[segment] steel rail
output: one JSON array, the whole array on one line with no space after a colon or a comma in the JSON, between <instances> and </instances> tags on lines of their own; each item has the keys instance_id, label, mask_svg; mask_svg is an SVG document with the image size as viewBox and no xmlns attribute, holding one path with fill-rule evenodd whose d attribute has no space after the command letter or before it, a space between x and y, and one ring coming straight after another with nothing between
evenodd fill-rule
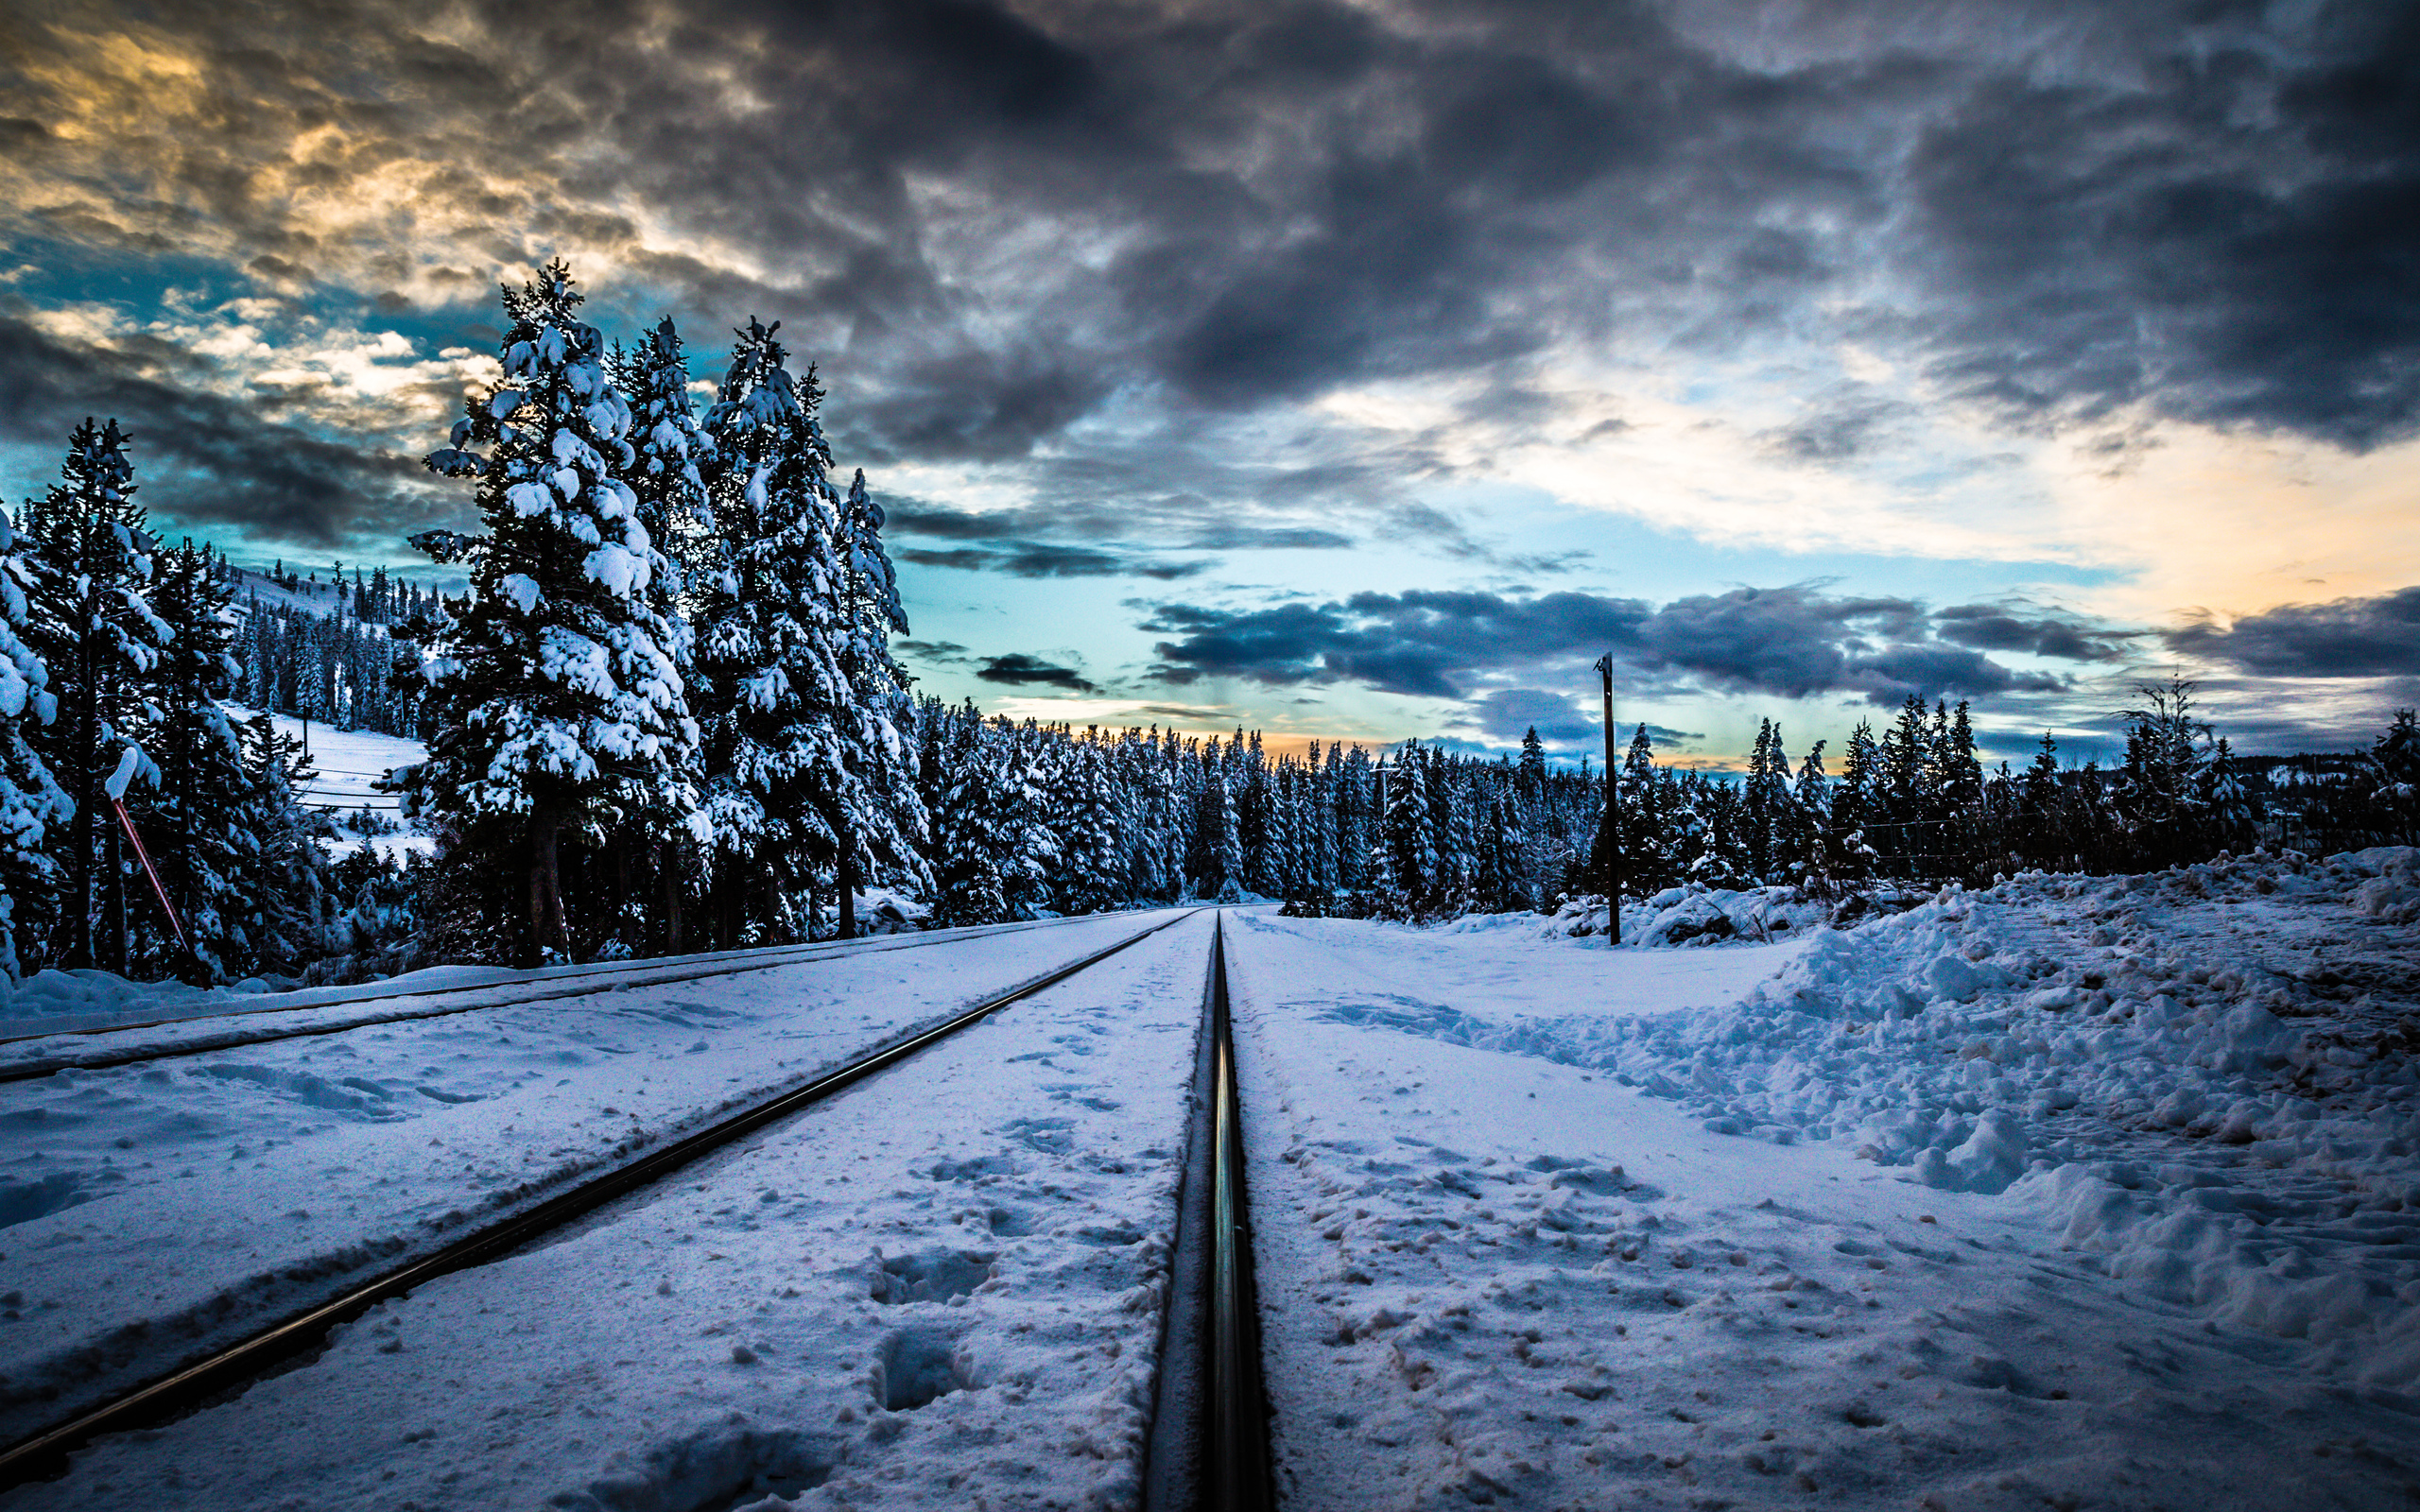
<instances>
[{"instance_id":1,"label":"steel rail","mask_svg":"<svg viewBox=\"0 0 2420 1512\"><path fill-rule=\"evenodd\" d=\"M0 1065L0 1084L37 1079L66 1070L98 1070L299 1038L325 1036L365 1028L503 1008L586 994L609 988L646 988L750 972L856 954L870 954L990 937L1099 918L1089 915L1025 922L979 936L953 933L945 939L929 935L762 948L774 958L757 960L755 951L580 968L556 975L380 993L313 1004L263 1005L215 1013L0 1038L0 1047L54 1039L87 1038L281 1013L300 1013L404 999L453 996L468 992L562 988L520 992L506 1001L438 1006L282 1028L238 1029L173 1043L49 1057ZM704 962L694 970L683 963Z\"/></svg>"},{"instance_id":2,"label":"steel rail","mask_svg":"<svg viewBox=\"0 0 2420 1512\"><path fill-rule=\"evenodd\" d=\"M1268 1441L1269 1410L1261 1372L1259 1325L1244 1176L1244 1152L1228 995L1221 914L1214 933L1210 995L1215 1062L1213 1232L1208 1408L1200 1506L1226 1512L1259 1512L1274 1505Z\"/></svg>"},{"instance_id":3,"label":"steel rail","mask_svg":"<svg viewBox=\"0 0 2420 1512\"><path fill-rule=\"evenodd\" d=\"M1268 1441L1269 1413L1260 1365L1260 1340L1244 1181L1241 1126L1226 980L1222 914L1215 930L1205 989L1162 1339L1151 1429L1148 1437L1142 1499L1146 1512L1265 1512L1275 1505Z\"/></svg>"},{"instance_id":4,"label":"steel rail","mask_svg":"<svg viewBox=\"0 0 2420 1512\"><path fill-rule=\"evenodd\" d=\"M65 1473L70 1453L98 1435L158 1425L317 1344L328 1331L376 1305L450 1273L502 1258L537 1238L678 1171L714 1151L832 1095L1195 916L1197 908L1142 931L928 1027L891 1041L849 1063L760 1102L407 1263L395 1267L206 1356L112 1398L0 1451L0 1490Z\"/></svg>"}]
</instances>

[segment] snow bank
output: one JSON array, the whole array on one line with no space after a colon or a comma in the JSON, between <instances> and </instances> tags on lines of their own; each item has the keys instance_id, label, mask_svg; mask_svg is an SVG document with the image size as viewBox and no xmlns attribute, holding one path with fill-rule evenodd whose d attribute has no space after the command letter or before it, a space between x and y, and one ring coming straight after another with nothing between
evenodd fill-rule
<instances>
[{"instance_id":1,"label":"snow bank","mask_svg":"<svg viewBox=\"0 0 2420 1512\"><path fill-rule=\"evenodd\" d=\"M1711 945L1732 941L1765 942L1819 926L1832 919L1834 906L1789 886L1765 886L1740 890L1713 888L1695 883L1664 890L1644 900L1624 900L1622 914L1623 942L1648 948ZM1606 932L1606 909L1601 895L1567 901L1539 930L1541 936L1551 939L1600 936Z\"/></svg>"},{"instance_id":2,"label":"snow bank","mask_svg":"<svg viewBox=\"0 0 2420 1512\"><path fill-rule=\"evenodd\" d=\"M2317 865L2298 856L2220 861L2137 878L2027 875L1975 894L1951 885L1919 906L1853 932L1823 931L1793 964L1732 1006L1705 1013L1536 1024L1521 1034L1534 1053L1607 1070L1651 1094L1679 1101L1710 1130L1785 1143L1824 1141L1943 1190L2011 1194L2049 1213L2068 1243L2167 1298L2264 1332L2332 1346L2360 1376L2403 1388L2420 1381L2420 1101L2403 1023L2420 988L2415 851L2400 847L2345 854ZM1642 940L1735 916L1749 894L1680 898L1648 921Z\"/></svg>"}]
</instances>

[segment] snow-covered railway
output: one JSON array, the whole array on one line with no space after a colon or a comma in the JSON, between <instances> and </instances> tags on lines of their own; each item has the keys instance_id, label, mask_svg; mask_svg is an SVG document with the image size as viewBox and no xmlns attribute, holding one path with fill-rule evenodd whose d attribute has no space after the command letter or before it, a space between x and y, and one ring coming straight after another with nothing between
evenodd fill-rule
<instances>
[{"instance_id":1,"label":"snow-covered railway","mask_svg":"<svg viewBox=\"0 0 2420 1512\"><path fill-rule=\"evenodd\" d=\"M844 956L907 949L1071 924L1071 918L829 942L752 948L631 961L520 971L444 968L414 975L441 980L295 992L267 1005L252 998L191 1005L172 1014L124 1017L122 1022L49 1027L0 1038L0 1084L35 1079L64 1070L100 1070L285 1040L331 1035L376 1025L447 1017L616 990L661 987Z\"/></svg>"},{"instance_id":2,"label":"snow-covered railway","mask_svg":"<svg viewBox=\"0 0 2420 1512\"><path fill-rule=\"evenodd\" d=\"M182 1067L75 1071L9 1090L9 1122L70 1130L99 1112L118 1130L165 1125L155 1141L119 1136L79 1163L67 1149L32 1156L62 1165L43 1186L0 1194L12 1290L0 1304L0 1422L34 1466L40 1433L126 1395L129 1387L264 1332L261 1325L361 1301L364 1282L444 1255L458 1265L527 1241L533 1212L557 1226L625 1187L648 1180L897 1058L861 1054L869 1043L925 1045L982 1017L1183 920L1099 918L903 961L890 952L866 952L802 974L778 968L674 988L706 1001L678 1001L659 988L608 992L588 1005L505 1005L477 1021L396 1022L339 1038L251 1047L281 1058L202 1057ZM233 1148L216 1182L201 1188L196 1164L170 1173L145 1153L192 1160L195 1131L229 1132L228 1090L253 1104L296 1104L331 1115ZM449 1050L481 1084L447 1086L436 1063L410 1101L394 1096L397 1077L333 1076L336 1062L388 1069ZM681 1042L711 1023L722 1056L683 1056ZM572 1074L549 1079L520 1069L534 1061ZM417 1286L433 1272L424 1264L395 1284ZM166 1394L191 1400L199 1377Z\"/></svg>"},{"instance_id":3,"label":"snow-covered railway","mask_svg":"<svg viewBox=\"0 0 2420 1512\"><path fill-rule=\"evenodd\" d=\"M434 1252L365 1280L299 1316L284 1319L160 1380L145 1384L0 1452L0 1486L63 1469L68 1452L100 1435L156 1425L185 1412L319 1344L330 1329L454 1272L498 1260L619 1199L673 1177L710 1154L804 1109L1105 960L1191 917L1160 921L927 1028L886 1043L806 1082L748 1106L634 1160L601 1172L543 1202L475 1229Z\"/></svg>"}]
</instances>

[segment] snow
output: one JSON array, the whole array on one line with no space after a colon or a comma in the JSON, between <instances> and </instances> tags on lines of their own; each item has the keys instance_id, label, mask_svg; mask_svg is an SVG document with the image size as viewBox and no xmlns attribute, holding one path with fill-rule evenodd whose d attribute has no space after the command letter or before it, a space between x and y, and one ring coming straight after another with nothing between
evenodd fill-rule
<instances>
[{"instance_id":1,"label":"snow","mask_svg":"<svg viewBox=\"0 0 2420 1512\"><path fill-rule=\"evenodd\" d=\"M847 1058L902 1029L933 1020L1147 927L1152 917L1119 916L909 949L887 941L800 965L228 1050L169 1062L60 1074L0 1089L0 1122L14 1147L0 1197L0 1232L13 1295L0 1319L0 1425L16 1434L103 1384L163 1367L182 1352L334 1291L362 1271L437 1245L467 1222L527 1206L580 1176ZM1118 1138L1063 1120L1109 1110L1049 1094L1020 1127L1026 1142L1093 1164ZM1004 1074L1063 1086L1090 1052L1090 1040L1036 1036ZM962 1117L972 1087L943 1099L873 1108L876 1122ZM1191 1017L1171 1019L1169 1056L1189 1067ZM783 1177L786 1190L822 1184L830 1167ZM1204 942L1199 928L1180 958L1197 974ZM986 1170L979 1154L964 1178L970 1199ZM869 1251L857 1247L834 1262L856 1268ZM796 1248L785 1238L778 1261L793 1264Z\"/></svg>"},{"instance_id":2,"label":"snow","mask_svg":"<svg viewBox=\"0 0 2420 1512\"><path fill-rule=\"evenodd\" d=\"M366 730L341 730L316 720L308 725L306 746L318 775L298 795L304 805L329 812L342 827L347 815L355 815L364 807L403 823L407 833L411 822L401 819L399 799L395 794L379 792L374 785L394 770L425 760L426 748L420 741ZM366 841L384 856L398 858L407 853L429 853L435 842L421 833L406 833L368 836ZM303 722L293 715L272 714L273 725L281 734L300 740L306 733ZM364 838L349 830L332 848L340 852L356 849ZM232 719L246 722L256 716L256 712L233 703L223 705Z\"/></svg>"},{"instance_id":3,"label":"snow","mask_svg":"<svg viewBox=\"0 0 2420 1512\"><path fill-rule=\"evenodd\" d=\"M2142 878L2040 877L1936 894L1845 931L1769 911L1770 897L1686 890L1643 907L1621 950L1530 915L1427 928L1225 910L1253 1221L1280 1487L1293 1509L1429 1506L2369 1507L2406 1500L2420 1460L2420 1115L2408 1045L2420 966L2411 923L2420 854L2224 860ZM1135 1493L1209 927L1206 914L511 1260L437 1282L354 1325L320 1358L161 1431L97 1445L66 1480L18 1493L26 1507L355 1505L631 1507L1128 1506ZM510 1006L562 977L511 972L489 1012L0 1087L8 1185L0 1194L0 1415L22 1426L95 1383L301 1298L882 1037L1122 936L1147 920L1121 915L907 949L882 939L809 965ZM1718 916L1734 930L1642 946L1659 919Z\"/></svg>"},{"instance_id":4,"label":"snow","mask_svg":"<svg viewBox=\"0 0 2420 1512\"><path fill-rule=\"evenodd\" d=\"M2411 932L2365 929L2350 902L2365 880L2398 874L2409 855L2370 853L2324 868L2264 861L2124 882L2037 878L1813 940L1659 952L1537 939L1511 924L1459 932L1230 916L1256 1252L1282 1486L1289 1506L1805 1504L1962 1506L2384 1506L2408 1488L2420 1450L2414 1398L2420 1183L2404 1056L2331 1057L2382 1004L2306 996L2314 952L2350 978L2412 995ZM2108 1011L2037 1005L2094 965L2137 1013L2083 1032L2103 1037L2091 1061L2031 1052L2045 1020ZM2110 946L2083 945L2094 909L2122 897L2129 913ZM2176 1104L2162 1124L2151 1095L2190 1087L2204 1100ZM2224 1119L2246 1100L2262 1110L2228 1137ZM2282 991L2288 1018L2241 998ZM1693 980L1670 969L1699 961L1727 968ZM1587 959L1602 986L1563 973Z\"/></svg>"},{"instance_id":5,"label":"snow","mask_svg":"<svg viewBox=\"0 0 2420 1512\"><path fill-rule=\"evenodd\" d=\"M131 782L144 765L144 758L140 748L130 744L123 751L116 766L104 783L105 795L113 801L122 801Z\"/></svg>"}]
</instances>

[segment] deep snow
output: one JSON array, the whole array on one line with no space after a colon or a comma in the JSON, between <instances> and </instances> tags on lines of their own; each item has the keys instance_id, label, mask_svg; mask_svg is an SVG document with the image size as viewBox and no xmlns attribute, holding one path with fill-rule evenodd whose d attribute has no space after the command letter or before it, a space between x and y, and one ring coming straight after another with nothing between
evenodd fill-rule
<instances>
[{"instance_id":1,"label":"deep snow","mask_svg":"<svg viewBox=\"0 0 2420 1512\"><path fill-rule=\"evenodd\" d=\"M1824 1495L1859 1505L2379 1507L2420 1495L2420 1402L2411 1396L2420 1190L2407 1025L2420 993L2411 851L2219 865L2134 880L2030 877L1973 897L1953 889L1904 916L1789 944L1617 953L1503 924L1457 932L1250 918L1232 932L1242 1085L1258 1091L1247 1126L1280 1460L1293 1505L1316 1508L1505 1500L1545 1505L1786 1505ZM1506 982L1568 976L1581 958L1618 988L1515 996ZM1726 962L1732 977L1681 975L1690 961Z\"/></svg>"}]
</instances>

